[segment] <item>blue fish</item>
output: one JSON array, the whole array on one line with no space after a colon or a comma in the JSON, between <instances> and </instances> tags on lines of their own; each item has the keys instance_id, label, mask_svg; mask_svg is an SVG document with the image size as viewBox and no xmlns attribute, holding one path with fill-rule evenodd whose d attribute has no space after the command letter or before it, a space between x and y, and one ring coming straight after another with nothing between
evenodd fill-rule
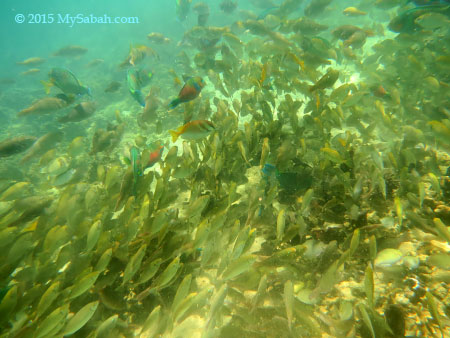
<instances>
[{"instance_id":1,"label":"blue fish","mask_svg":"<svg viewBox=\"0 0 450 338\"><path fill-rule=\"evenodd\" d=\"M145 107L145 98L141 90L142 86L143 86L152 79L154 73L143 70L135 68L130 68L127 72L127 78L128 88L133 98L143 107Z\"/></svg>"},{"instance_id":2,"label":"blue fish","mask_svg":"<svg viewBox=\"0 0 450 338\"><path fill-rule=\"evenodd\" d=\"M136 187L138 182L139 176L140 178L143 174L143 170L140 152L138 148L134 146L130 148L130 158L126 157L123 158L124 160L127 164L131 165L133 176L133 195L137 196L136 195Z\"/></svg>"},{"instance_id":3,"label":"blue fish","mask_svg":"<svg viewBox=\"0 0 450 338\"><path fill-rule=\"evenodd\" d=\"M263 166L262 173L268 177L270 177L275 174L275 176L278 172L277 168L274 165L267 163Z\"/></svg>"},{"instance_id":4,"label":"blue fish","mask_svg":"<svg viewBox=\"0 0 450 338\"><path fill-rule=\"evenodd\" d=\"M145 107L145 100L144 96L140 90L133 90L135 91L130 91L131 94L134 99L143 107Z\"/></svg>"},{"instance_id":5,"label":"blue fish","mask_svg":"<svg viewBox=\"0 0 450 338\"><path fill-rule=\"evenodd\" d=\"M86 94L91 97L91 91L89 87L83 86L74 74L69 70L65 68L52 68L49 73L49 82L41 81L47 94L50 93L50 87L54 86L60 89L64 94L69 95L75 95L80 96Z\"/></svg>"},{"instance_id":6,"label":"blue fish","mask_svg":"<svg viewBox=\"0 0 450 338\"><path fill-rule=\"evenodd\" d=\"M136 189L138 178L143 175L142 167L141 158L139 150L135 147L133 146L130 151L131 158L131 162L133 173L133 179L134 177L133 184L133 194L136 195Z\"/></svg>"}]
</instances>

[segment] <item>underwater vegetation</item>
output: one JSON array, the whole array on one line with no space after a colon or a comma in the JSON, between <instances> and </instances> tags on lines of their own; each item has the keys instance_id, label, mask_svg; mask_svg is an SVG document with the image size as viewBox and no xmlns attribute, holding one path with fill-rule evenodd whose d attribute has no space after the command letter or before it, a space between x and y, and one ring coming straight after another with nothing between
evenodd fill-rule
<instances>
[{"instance_id":1,"label":"underwater vegetation","mask_svg":"<svg viewBox=\"0 0 450 338\"><path fill-rule=\"evenodd\" d=\"M259 0L219 2L175 0L173 19L184 28L183 34L143 31L139 38L146 43L124 42L125 53L110 63L80 44L65 46L41 56L16 61L17 75L42 84L42 92L27 95L22 107L9 115L10 127L0 144L0 337L364 337L450 337L450 61L449 6L446 1L324 0ZM16 88L15 79L1 79L0 88ZM216 27L214 17L221 15L230 23ZM65 68L54 60L65 60Z\"/></svg>"}]
</instances>

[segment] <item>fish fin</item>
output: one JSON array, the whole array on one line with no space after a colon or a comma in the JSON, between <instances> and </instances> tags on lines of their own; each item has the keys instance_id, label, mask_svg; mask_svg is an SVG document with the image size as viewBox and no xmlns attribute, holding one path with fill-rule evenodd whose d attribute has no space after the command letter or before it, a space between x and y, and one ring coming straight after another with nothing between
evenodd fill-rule
<instances>
[{"instance_id":1,"label":"fish fin","mask_svg":"<svg viewBox=\"0 0 450 338\"><path fill-rule=\"evenodd\" d=\"M186 82L192 77L188 75L182 75L183 81Z\"/></svg>"},{"instance_id":2,"label":"fish fin","mask_svg":"<svg viewBox=\"0 0 450 338\"><path fill-rule=\"evenodd\" d=\"M169 109L171 109L171 110L177 107L180 103L181 102L179 98L177 98L173 100L169 103Z\"/></svg>"},{"instance_id":3,"label":"fish fin","mask_svg":"<svg viewBox=\"0 0 450 338\"><path fill-rule=\"evenodd\" d=\"M177 140L179 136L179 133L178 132L173 130L169 130L170 133L172 137L172 141L174 144Z\"/></svg>"},{"instance_id":4,"label":"fish fin","mask_svg":"<svg viewBox=\"0 0 450 338\"><path fill-rule=\"evenodd\" d=\"M41 80L41 82L44 87L46 94L49 94L50 93L50 89L53 85L53 83L51 82L47 82L43 80Z\"/></svg>"}]
</instances>

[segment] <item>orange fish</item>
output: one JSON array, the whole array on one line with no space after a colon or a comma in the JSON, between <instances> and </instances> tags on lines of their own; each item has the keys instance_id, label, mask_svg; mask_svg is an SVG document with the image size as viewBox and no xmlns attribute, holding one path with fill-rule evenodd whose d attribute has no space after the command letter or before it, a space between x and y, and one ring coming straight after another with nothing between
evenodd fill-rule
<instances>
[{"instance_id":1,"label":"orange fish","mask_svg":"<svg viewBox=\"0 0 450 338\"><path fill-rule=\"evenodd\" d=\"M270 77L271 70L271 66L269 63L265 63L262 68L260 80L258 80L260 86L265 88L266 89L272 89L272 88L270 84L271 75Z\"/></svg>"},{"instance_id":2,"label":"orange fish","mask_svg":"<svg viewBox=\"0 0 450 338\"><path fill-rule=\"evenodd\" d=\"M305 67L304 62L299 59L294 53L290 52L288 54L294 61L296 63L301 67L302 71L305 71Z\"/></svg>"},{"instance_id":3,"label":"orange fish","mask_svg":"<svg viewBox=\"0 0 450 338\"><path fill-rule=\"evenodd\" d=\"M184 139L190 140L194 140L203 138L209 135L216 127L209 121L205 120L195 120L190 122L189 122L180 127L175 131L170 129L169 131L172 137L172 142L176 142L181 135Z\"/></svg>"},{"instance_id":4,"label":"orange fish","mask_svg":"<svg viewBox=\"0 0 450 338\"><path fill-rule=\"evenodd\" d=\"M385 89L382 85L377 85L379 86L375 86L371 87L372 92L374 96L379 97L383 97L387 95L387 93Z\"/></svg>"},{"instance_id":5,"label":"orange fish","mask_svg":"<svg viewBox=\"0 0 450 338\"><path fill-rule=\"evenodd\" d=\"M149 154L148 161L144 168L145 169L152 167L155 164L160 160L164 149L164 146L162 145L158 147L153 151Z\"/></svg>"},{"instance_id":6,"label":"orange fish","mask_svg":"<svg viewBox=\"0 0 450 338\"><path fill-rule=\"evenodd\" d=\"M126 59L119 65L120 67L135 66L139 63L147 56L151 56L157 58L155 59L159 59L159 56L156 51L155 51L151 48L144 45L135 45L134 47L130 43L130 50L128 55Z\"/></svg>"}]
</instances>

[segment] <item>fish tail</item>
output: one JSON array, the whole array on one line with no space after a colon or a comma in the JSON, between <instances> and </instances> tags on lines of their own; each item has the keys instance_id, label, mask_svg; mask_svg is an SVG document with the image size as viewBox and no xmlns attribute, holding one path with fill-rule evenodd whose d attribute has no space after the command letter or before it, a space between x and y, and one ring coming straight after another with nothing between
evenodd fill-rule
<instances>
[{"instance_id":1,"label":"fish tail","mask_svg":"<svg viewBox=\"0 0 450 338\"><path fill-rule=\"evenodd\" d=\"M31 113L31 109L27 108L17 113L18 118L19 117L22 117L30 114Z\"/></svg>"},{"instance_id":2,"label":"fish tail","mask_svg":"<svg viewBox=\"0 0 450 338\"><path fill-rule=\"evenodd\" d=\"M172 137L172 141L174 144L177 140L180 134L176 131L172 130L169 130L170 133Z\"/></svg>"},{"instance_id":3,"label":"fish tail","mask_svg":"<svg viewBox=\"0 0 450 338\"><path fill-rule=\"evenodd\" d=\"M132 91L130 89L130 92L134 99L143 107L145 107L145 99L141 91L140 90L136 90Z\"/></svg>"},{"instance_id":4,"label":"fish tail","mask_svg":"<svg viewBox=\"0 0 450 338\"><path fill-rule=\"evenodd\" d=\"M44 81L45 80L41 80L41 82L44 87L46 94L49 94L50 93L50 89L53 85L53 83Z\"/></svg>"},{"instance_id":5,"label":"fish tail","mask_svg":"<svg viewBox=\"0 0 450 338\"><path fill-rule=\"evenodd\" d=\"M136 96L136 98L139 104L143 107L145 107L145 99L141 91L140 90L136 90L135 92Z\"/></svg>"},{"instance_id":6,"label":"fish tail","mask_svg":"<svg viewBox=\"0 0 450 338\"><path fill-rule=\"evenodd\" d=\"M169 109L173 109L178 106L181 102L179 98L177 98L173 100L169 103Z\"/></svg>"}]
</instances>

